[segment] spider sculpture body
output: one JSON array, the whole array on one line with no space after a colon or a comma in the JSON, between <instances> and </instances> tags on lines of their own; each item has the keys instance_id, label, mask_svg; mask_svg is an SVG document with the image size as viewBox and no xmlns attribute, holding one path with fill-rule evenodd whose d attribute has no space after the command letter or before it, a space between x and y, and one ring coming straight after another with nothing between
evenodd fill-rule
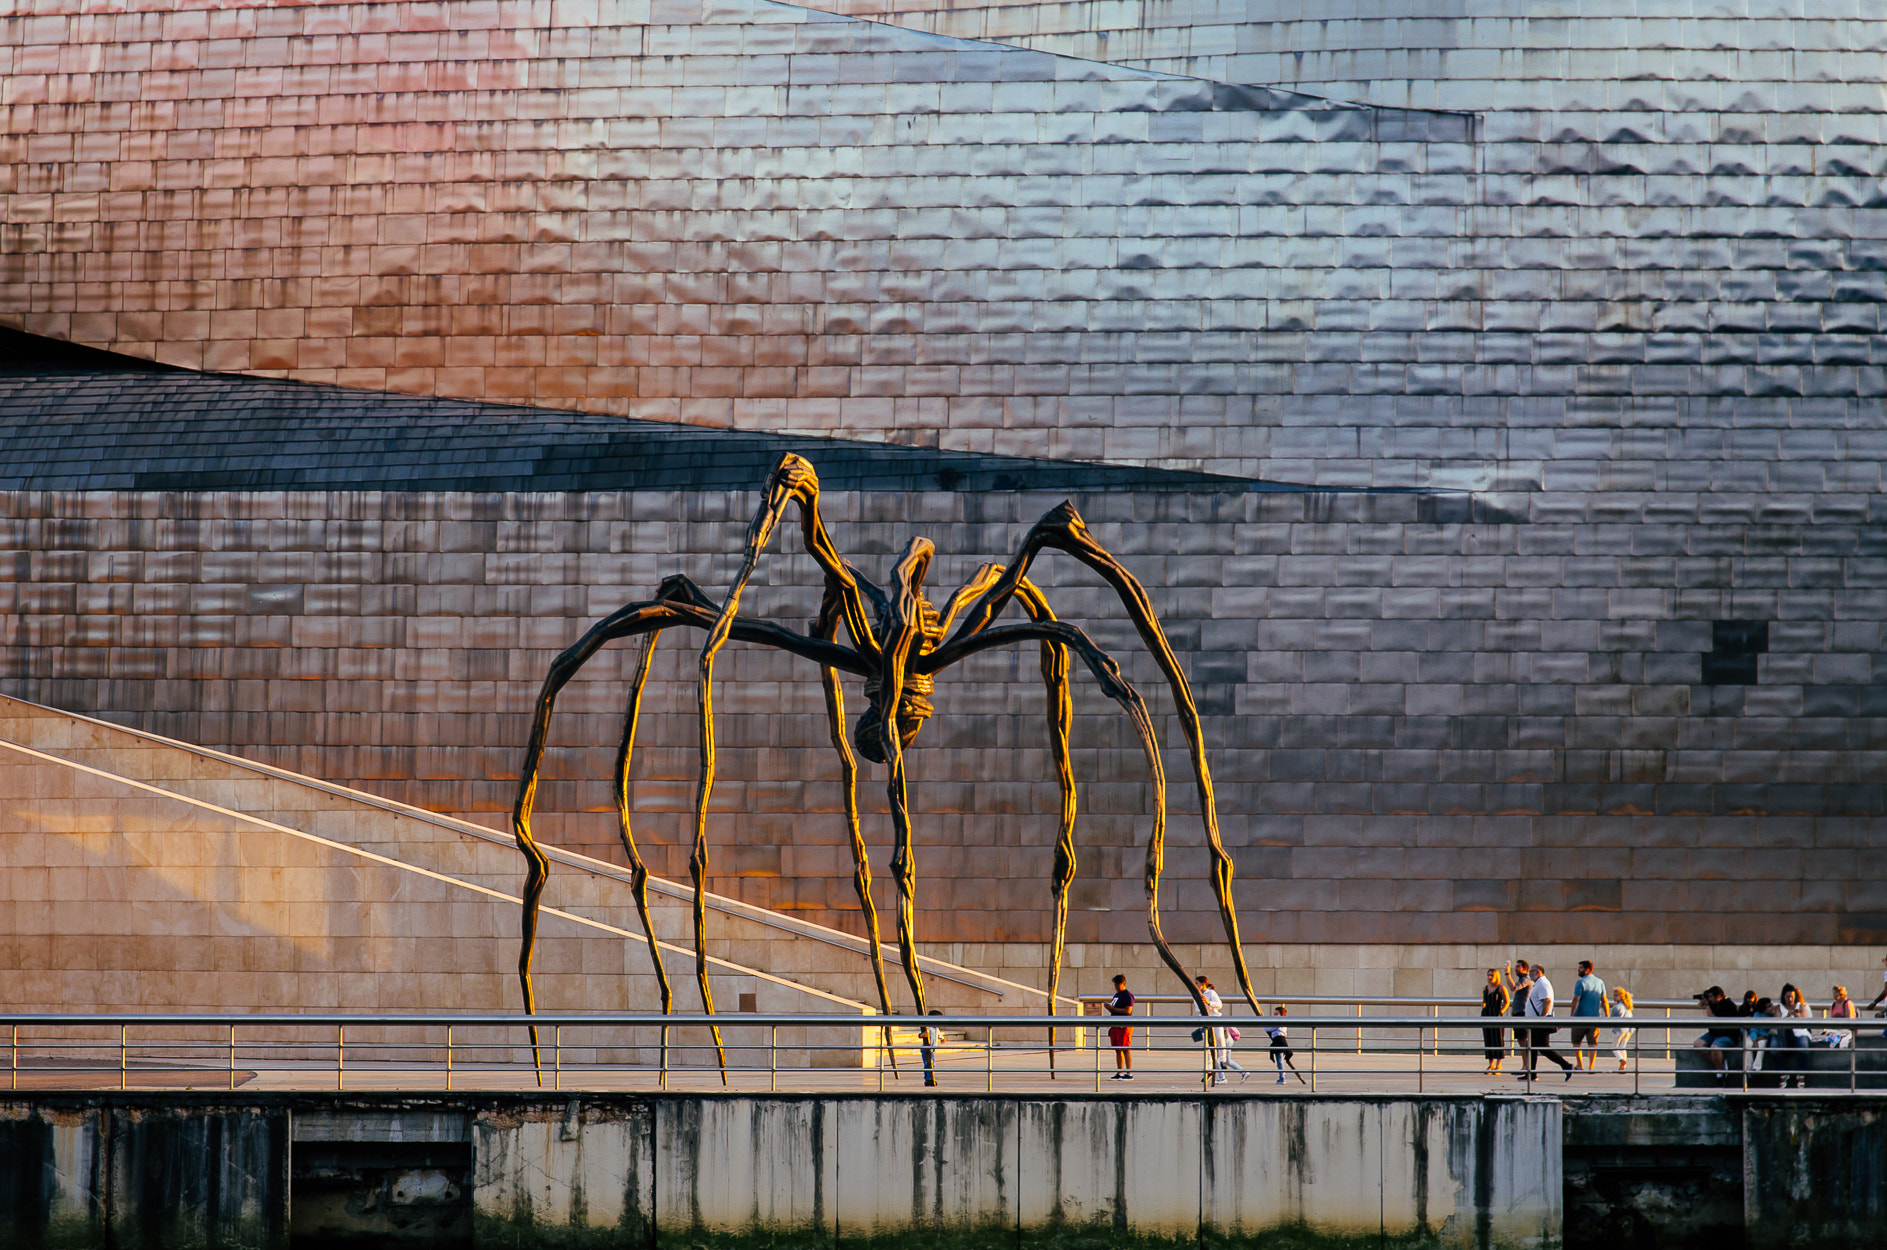
<instances>
[{"instance_id":1,"label":"spider sculpture body","mask_svg":"<svg viewBox=\"0 0 1887 1250\"><path fill-rule=\"evenodd\" d=\"M1146 704L1113 659L1080 628L1058 619L1027 573L1036 556L1050 548L1073 555L1115 589L1170 687L1184 731L1212 859L1212 881L1241 990L1259 1012L1242 949L1231 891L1233 864L1222 843L1197 712L1190 687L1139 582L1091 537L1071 503L1059 504L1030 529L1009 565L984 565L938 609L923 588L935 548L926 538L912 538L895 566L891 587L881 590L838 555L819 516L817 476L806 460L788 453L767 478L763 500L747 531L742 565L724 600L717 604L684 576L667 577L652 600L630 604L600 621L553 661L538 697L513 815L514 834L527 863L519 973L526 1012L536 1011L531 970L539 908L549 864L532 837L531 816L553 706L560 691L603 646L619 638L644 637L642 656L631 684L615 771L615 797L636 906L645 929L665 1014L673 1011L673 994L650 918L645 867L631 827L628 779L639 711L657 639L665 628L688 627L706 631L698 662L699 762L691 859L696 976L705 1013L714 1012L707 972L704 886L708 863L706 816L716 774L712 675L717 654L729 639L785 650L820 666L831 740L839 758L859 896L882 1010L891 1015L869 864L858 818L856 756L887 767L900 959L918 1016L928 1010L914 927L916 875L904 757L930 714L935 674L986 649L1037 642L1048 701L1048 737L1061 787L1060 825L1051 881L1054 914L1047 996L1053 1012L1065 943L1068 894L1075 871L1076 792L1070 757L1070 653L1077 655L1137 730L1149 772L1153 799L1144 875L1148 930L1161 956L1204 1013L1204 1001L1161 931L1158 893L1164 857L1166 789L1160 752ZM824 575L823 604L807 633L738 616L741 594L779 523L796 504L805 546ZM863 679L866 705L847 741L841 671ZM1027 622L994 624L1012 600L1025 610Z\"/></svg>"}]
</instances>

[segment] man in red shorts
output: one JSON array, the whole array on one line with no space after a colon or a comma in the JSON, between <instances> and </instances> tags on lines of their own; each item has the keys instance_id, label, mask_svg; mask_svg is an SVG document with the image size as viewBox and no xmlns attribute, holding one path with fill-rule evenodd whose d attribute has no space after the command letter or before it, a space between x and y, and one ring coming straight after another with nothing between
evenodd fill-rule
<instances>
[{"instance_id":1,"label":"man in red shorts","mask_svg":"<svg viewBox=\"0 0 1887 1250\"><path fill-rule=\"evenodd\" d=\"M1114 1049L1117 1072L1109 1079L1120 1080L1132 1080L1132 1024L1118 1024L1108 1029L1109 1043ZM1116 992L1105 1005L1108 1015L1131 1019L1136 999L1127 986L1127 979L1124 974L1116 974L1112 980Z\"/></svg>"}]
</instances>

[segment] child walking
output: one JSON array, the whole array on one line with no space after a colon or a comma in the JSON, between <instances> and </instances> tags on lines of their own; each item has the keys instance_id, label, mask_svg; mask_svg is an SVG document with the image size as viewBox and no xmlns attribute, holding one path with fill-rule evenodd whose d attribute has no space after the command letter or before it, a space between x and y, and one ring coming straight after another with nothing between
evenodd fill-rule
<instances>
[{"instance_id":1,"label":"child walking","mask_svg":"<svg viewBox=\"0 0 1887 1250\"><path fill-rule=\"evenodd\" d=\"M1270 1053L1277 1070L1277 1084L1285 1084L1284 1070L1287 1064L1302 1084L1308 1084L1303 1076L1295 1067L1292 1048L1289 1043L1287 1026L1280 1023L1266 1028L1271 1039ZM1283 1004L1274 1008L1274 1017L1284 1017L1289 1014Z\"/></svg>"}]
</instances>

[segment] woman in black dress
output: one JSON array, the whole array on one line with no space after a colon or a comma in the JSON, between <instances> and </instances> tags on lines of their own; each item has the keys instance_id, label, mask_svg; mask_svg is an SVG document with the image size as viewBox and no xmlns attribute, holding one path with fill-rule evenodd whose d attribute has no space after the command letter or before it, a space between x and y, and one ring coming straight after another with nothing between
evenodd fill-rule
<instances>
[{"instance_id":1,"label":"woman in black dress","mask_svg":"<svg viewBox=\"0 0 1887 1250\"><path fill-rule=\"evenodd\" d=\"M1498 971L1490 968L1487 972L1487 982L1483 990L1483 1004L1480 1014L1484 1017L1501 1017L1506 1014L1509 1003L1509 995ZM1505 1056L1504 1029L1483 1029L1484 1051L1488 1064L1485 1075L1500 1075L1502 1062Z\"/></svg>"}]
</instances>

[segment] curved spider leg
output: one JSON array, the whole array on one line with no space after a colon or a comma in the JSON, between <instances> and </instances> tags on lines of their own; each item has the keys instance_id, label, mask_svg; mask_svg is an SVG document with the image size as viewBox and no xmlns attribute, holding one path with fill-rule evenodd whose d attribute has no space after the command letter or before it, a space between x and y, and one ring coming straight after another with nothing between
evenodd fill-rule
<instances>
[{"instance_id":1,"label":"curved spider leg","mask_svg":"<svg viewBox=\"0 0 1887 1250\"><path fill-rule=\"evenodd\" d=\"M672 604L658 600L626 606L594 626L552 662L536 701L531 732L514 805L512 821L515 840L526 861L526 878L522 892L522 933L518 972L526 1014L534 1016L536 1004L531 973L541 900L549 876L549 861L533 838L531 819L550 719L558 693L607 641L656 630L669 623L674 610ZM542 1084L540 1041L536 1025L530 1026L530 1037L538 1084Z\"/></svg>"},{"instance_id":2,"label":"curved spider leg","mask_svg":"<svg viewBox=\"0 0 1887 1250\"><path fill-rule=\"evenodd\" d=\"M673 1013L673 990L666 973L649 905L648 892L649 871L635 842L632 828L629 795L630 764L638 725L640 706L661 630L652 628L644 637L642 654L631 686L615 768L615 796L619 820L619 836L629 861L633 897L644 929L659 990L663 1015ZM667 1032L664 1028L661 1050L661 1068L667 1070Z\"/></svg>"},{"instance_id":3,"label":"curved spider leg","mask_svg":"<svg viewBox=\"0 0 1887 1250\"><path fill-rule=\"evenodd\" d=\"M1067 648L1058 642L1040 642L1040 664L1047 696L1049 735L1060 791L1060 826L1055 851L1052 880L1054 915L1048 983L1048 1011L1053 1016L1058 1003L1058 984L1065 951L1069 890L1076 871L1074 828L1077 811L1077 798L1070 754L1072 707ZM1056 617L1038 588L1024 578L1017 591L1033 621L1054 622ZM1056 1030L1051 1027L1048 1035L1050 1077L1054 1077Z\"/></svg>"},{"instance_id":4,"label":"curved spider leg","mask_svg":"<svg viewBox=\"0 0 1887 1250\"><path fill-rule=\"evenodd\" d=\"M975 600L982 595L1000 579L1005 570L999 564L987 563L980 566L968 581L954 593L941 611L937 631L939 635L946 633L957 616Z\"/></svg>"},{"instance_id":5,"label":"curved spider leg","mask_svg":"<svg viewBox=\"0 0 1887 1250\"><path fill-rule=\"evenodd\" d=\"M894 849L891 867L898 896L897 930L905 972L919 1017L927 1015L926 994L916 952L914 905L916 873L908 800L908 790L898 712L911 653L924 637L920 588L934 551L933 543L921 537L911 539L897 565L889 619L880 654L879 699L883 712L882 733L888 771L887 790L894 831ZM927 1087L936 1085L931 1046L920 1046Z\"/></svg>"},{"instance_id":6,"label":"curved spider leg","mask_svg":"<svg viewBox=\"0 0 1887 1250\"><path fill-rule=\"evenodd\" d=\"M1202 1016L1207 1013L1202 994L1165 939L1160 921L1158 892L1163 869L1166 810L1166 782L1158 744L1144 699L1121 673L1117 663L1082 630L1065 622L1038 621L1027 624L990 628L969 637L956 639L919 660L918 671L933 673L978 652L1018 642L1052 640L1079 653L1107 695L1125 709L1141 741L1154 793L1152 829L1149 836L1144 877L1150 935L1165 964L1178 976Z\"/></svg>"},{"instance_id":7,"label":"curved spider leg","mask_svg":"<svg viewBox=\"0 0 1887 1250\"><path fill-rule=\"evenodd\" d=\"M788 504L797 503L801 513L803 541L826 575L828 588L838 594L854 644L861 653L875 654L877 649L864 609L858 578L835 552L818 510L818 479L809 462L790 452L782 456L767 479L764 499L749 525L741 565L703 645L698 662L697 691L699 718L699 772L696 792L694 842L689 868L694 888L694 926L697 980L705 1014L715 1013L707 972L705 890L708 855L706 832L708 806L716 777L716 749L713 713L713 672L716 655L733 631L742 593ZM727 1083L726 1058L718 1027L711 1028L723 1083Z\"/></svg>"},{"instance_id":8,"label":"curved spider leg","mask_svg":"<svg viewBox=\"0 0 1887 1250\"><path fill-rule=\"evenodd\" d=\"M1025 579L1032 559L1045 547L1065 551L1098 573L1117 592L1137 631L1167 680L1186 736L1193 775L1212 862L1212 881L1222 922L1242 992L1256 1015L1264 1014L1252 984L1242 944L1232 887L1234 864L1223 843L1199 714L1187 678L1165 635L1143 586L1115 557L1094 540L1072 502L1065 501L1048 512L1032 527L1000 580L969 610L951 642L972 637L988 626Z\"/></svg>"},{"instance_id":9,"label":"curved spider leg","mask_svg":"<svg viewBox=\"0 0 1887 1250\"><path fill-rule=\"evenodd\" d=\"M892 1013L884 970L879 923L871 892L871 874L867 850L862 835L857 795L858 764L846 731L844 697L836 669L826 666L821 668L830 736L840 761L845 812L855 863L854 881L867 931L870 961L883 1013L888 1020ZM835 635L840 611L836 595L829 589L810 633L812 637L830 639ZM883 1047L896 1076L897 1062L890 1026L888 1022L883 1029Z\"/></svg>"},{"instance_id":10,"label":"curved spider leg","mask_svg":"<svg viewBox=\"0 0 1887 1250\"><path fill-rule=\"evenodd\" d=\"M535 1014L535 995L531 975L541 898L548 876L549 863L533 837L531 820L550 720L558 693L606 643L679 624L707 628L715 624L715 605L687 578L675 575L663 580L656 599L627 605L594 625L576 642L553 660L536 700L530 737L522 767L512 817L515 840L526 861L526 879L523 890L522 935L518 969L526 1013ZM771 622L740 621L733 623L731 636L738 640L774 647L816 662L867 677L874 670L858 652L831 642L808 638ZM536 1026L531 1029L533 1055L541 1084L541 1059Z\"/></svg>"}]
</instances>

